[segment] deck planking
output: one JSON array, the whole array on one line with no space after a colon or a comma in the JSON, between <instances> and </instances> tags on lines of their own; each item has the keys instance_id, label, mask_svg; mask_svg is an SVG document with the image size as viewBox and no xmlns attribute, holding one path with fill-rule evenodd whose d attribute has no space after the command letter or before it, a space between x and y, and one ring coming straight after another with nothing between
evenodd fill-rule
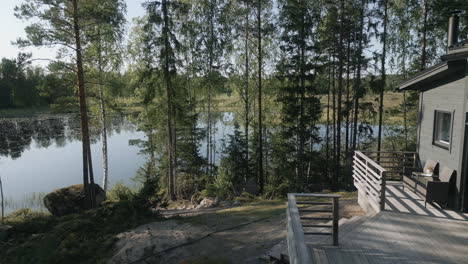
<instances>
[{"instance_id":1,"label":"deck planking","mask_svg":"<svg viewBox=\"0 0 468 264\"><path fill-rule=\"evenodd\" d=\"M468 214L444 209L436 204L428 204L424 208L424 201L407 188L403 191L402 185L395 183L390 183L387 187L386 210L374 215L364 216L345 221L340 226L340 233L339 246L335 247L331 246L331 238L319 239L315 236L307 236L306 241L315 263L387 264L391 263L402 264L430 263L464 264L468 263Z\"/></svg>"}]
</instances>

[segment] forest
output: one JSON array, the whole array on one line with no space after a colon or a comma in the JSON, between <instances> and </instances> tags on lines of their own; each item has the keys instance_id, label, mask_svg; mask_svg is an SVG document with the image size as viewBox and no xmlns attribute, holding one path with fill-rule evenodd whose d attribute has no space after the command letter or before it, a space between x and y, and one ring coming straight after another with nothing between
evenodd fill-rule
<instances>
[{"instance_id":1,"label":"forest","mask_svg":"<svg viewBox=\"0 0 468 264\"><path fill-rule=\"evenodd\" d=\"M269 197L282 196L291 191L352 190L350 162L355 149L410 150L414 148L418 95L408 92L402 93L401 103L392 107L385 107L385 94L393 91L398 83L414 73L433 65L444 52L448 13L464 6L462 1L434 0L398 0L314 1L278 0L148 1L143 4L147 14L134 20L127 33L126 4L123 0L94 1L90 0L26 1L15 9L15 15L20 19L33 21L25 30L28 38L16 40L16 46L57 46L56 58L45 67L35 65L31 54L21 53L14 59L3 58L0 67L0 109L45 107L56 112L80 112L83 165L83 180L89 207L93 207L93 167L90 148L89 119L96 119L103 143L102 151L104 176L103 187L107 191L106 139L109 116L117 112L136 111L139 127L147 136L147 141L135 142L148 157L146 165L139 170L139 177L157 193L171 200L188 199L197 193L227 197L238 195L247 188L254 188L254 193ZM216 146L214 124L222 111L229 108L235 112L235 132L223 139L225 146ZM222 150L221 161L215 163L215 151ZM391 127L389 135L383 136L383 125ZM206 126L197 126L197 120L203 120ZM460 31L463 37L468 31L466 27ZM327 130L319 134L320 124ZM207 143L200 151L201 140Z\"/></svg>"},{"instance_id":2,"label":"forest","mask_svg":"<svg viewBox=\"0 0 468 264\"><path fill-rule=\"evenodd\" d=\"M284 199L288 193L339 192L345 197L353 195L352 163L355 150L415 151L419 93L415 91L397 91L398 85L409 77L434 65L447 50L448 17L455 11L460 12L460 39L468 38L468 4L463 0L142 0L144 15L128 20L126 0L23 0L12 10L17 19L27 23L24 37L15 40L14 45L20 48L52 48L54 59L36 57L26 51L0 61L0 158L16 160L35 144L46 148L54 144L60 148L66 144L79 143L80 158L72 161L80 167L79 176L68 190L83 189L83 204L78 213L57 218L23 208L5 217L14 232L11 240L4 240L0 228L0 250L11 263L100 263L116 242L115 235L151 221L170 204L186 201L198 202L207 197L218 197L224 201L273 201L267 211L257 210L254 215L263 217L269 212L283 211ZM123 128L131 130L133 126L142 137L126 139L124 144L137 148L143 163L129 178L138 183L138 189L119 183L112 174L112 168L123 168L109 161L115 142L109 139ZM241 212L225 213L231 221L252 220ZM36 120L25 121L18 116L45 115ZM232 129L225 133L218 128L227 121ZM64 115L64 120L52 119L53 115ZM126 157L124 148L117 156ZM102 183L96 174L102 170ZM3 204L2 175L0 186ZM216 218L215 225L224 223Z\"/></svg>"}]
</instances>

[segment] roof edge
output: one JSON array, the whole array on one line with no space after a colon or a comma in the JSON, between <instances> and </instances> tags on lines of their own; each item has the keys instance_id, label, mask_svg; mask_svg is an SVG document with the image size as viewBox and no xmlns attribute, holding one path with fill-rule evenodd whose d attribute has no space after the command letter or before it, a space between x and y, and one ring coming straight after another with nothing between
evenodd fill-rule
<instances>
[{"instance_id":1,"label":"roof edge","mask_svg":"<svg viewBox=\"0 0 468 264\"><path fill-rule=\"evenodd\" d=\"M442 72L448 70L448 62L444 61L426 69L416 74L410 78L406 80L399 85L398 90L411 90L411 86L430 77Z\"/></svg>"}]
</instances>

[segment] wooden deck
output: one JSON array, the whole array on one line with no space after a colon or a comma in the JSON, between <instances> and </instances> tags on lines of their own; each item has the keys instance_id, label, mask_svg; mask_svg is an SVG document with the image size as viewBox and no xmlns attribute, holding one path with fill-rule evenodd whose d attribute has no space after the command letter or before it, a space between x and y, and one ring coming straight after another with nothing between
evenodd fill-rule
<instances>
[{"instance_id":1,"label":"wooden deck","mask_svg":"<svg viewBox=\"0 0 468 264\"><path fill-rule=\"evenodd\" d=\"M343 221L340 225L340 231L339 246L335 247L331 245L329 238L324 239L316 236L306 236L306 242L310 250L314 263L457 263L464 264L468 263L468 215L448 210L444 210L436 205L427 204L427 208L423 207L425 202L407 188L403 191L401 184L389 182L387 186L385 210L373 215L356 217Z\"/></svg>"},{"instance_id":2,"label":"wooden deck","mask_svg":"<svg viewBox=\"0 0 468 264\"><path fill-rule=\"evenodd\" d=\"M446 219L468 221L468 213L463 214L452 210L445 209L445 210L436 204L428 203L426 208L424 205L424 200L421 198L408 188L403 188L401 182L392 182L388 181L386 189L386 197L385 210L388 211L404 213L416 215L427 216ZM466 262L468 264L468 257ZM467 245L467 251L468 249L468 243Z\"/></svg>"}]
</instances>

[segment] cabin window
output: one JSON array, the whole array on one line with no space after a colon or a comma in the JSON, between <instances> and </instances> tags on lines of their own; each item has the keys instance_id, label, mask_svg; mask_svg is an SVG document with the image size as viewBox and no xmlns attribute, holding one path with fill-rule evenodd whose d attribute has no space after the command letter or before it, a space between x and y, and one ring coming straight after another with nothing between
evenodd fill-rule
<instances>
[{"instance_id":1,"label":"cabin window","mask_svg":"<svg viewBox=\"0 0 468 264\"><path fill-rule=\"evenodd\" d=\"M433 143L438 146L448 149L450 144L451 118L451 114L450 112L442 111L435 111L434 133L434 138Z\"/></svg>"}]
</instances>

